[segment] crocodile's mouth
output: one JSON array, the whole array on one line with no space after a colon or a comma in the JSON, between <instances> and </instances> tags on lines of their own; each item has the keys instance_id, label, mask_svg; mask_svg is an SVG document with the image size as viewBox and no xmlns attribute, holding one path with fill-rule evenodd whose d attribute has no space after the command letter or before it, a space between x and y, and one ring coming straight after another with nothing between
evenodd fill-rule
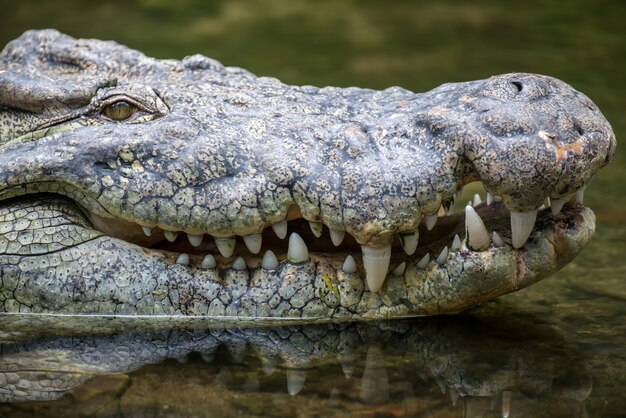
<instances>
[{"instance_id":1,"label":"crocodile's mouth","mask_svg":"<svg viewBox=\"0 0 626 418\"><path fill-rule=\"evenodd\" d=\"M312 257L330 267L347 274L356 274L366 281L369 290L376 291L382 288L388 276L402 277L408 265L425 270L431 265L442 267L451 259L473 253L505 251L527 251L527 243L554 232L560 221L566 221L567 228L580 228L585 217L575 217L585 208L582 204L583 191L551 202L535 211L530 225L515 225L510 212L500 199L489 194L484 200L477 193L462 210L460 203L444 211L443 205L436 216L423 217L417 229L412 234L396 234L386 254L368 261L368 255L354 237L344 232L331 229L320 222L312 222L305 220L295 205L283 222L265 227L262 233L243 237L214 237L208 234L198 235L146 226L117 218L104 218L84 210L96 229L107 235L140 246L145 251L157 254L171 264L181 265L193 270L212 269L231 269L240 271L256 269L275 270L283 263L299 265L309 262ZM529 237L521 245L515 244L514 227L527 229L522 233ZM371 280L371 269L385 270ZM482 265L483 271L489 271L490 265ZM567 214L558 217L564 207Z\"/></svg>"}]
</instances>

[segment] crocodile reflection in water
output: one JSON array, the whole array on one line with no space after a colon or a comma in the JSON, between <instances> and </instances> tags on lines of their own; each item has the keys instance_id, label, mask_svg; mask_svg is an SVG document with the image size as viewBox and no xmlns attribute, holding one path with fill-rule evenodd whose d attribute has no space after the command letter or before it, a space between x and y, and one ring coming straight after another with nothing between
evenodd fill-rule
<instances>
[{"instance_id":1,"label":"crocodile reflection in water","mask_svg":"<svg viewBox=\"0 0 626 418\"><path fill-rule=\"evenodd\" d=\"M0 360L0 379L5 383L0 391L3 402L18 402L38 400L59 400L54 403L41 405L43 411L50 407L57 412L67 408L90 415L91 399L97 392L100 405L109 405L103 415L119 408L127 413L139 413L169 402L171 416L205 415L207 410L216 412L223 399L230 407L241 404L242 393L246 393L257 406L260 415L275 415L266 411L306 406L313 397L318 408L339 407L342 411L363 412L375 405L379 408L403 408L407 414L463 409L466 417L479 416L494 407L512 410L512 416L537 416L558 402L566 410L581 412L591 389L591 380L580 358L549 325L517 312L489 312L485 310L465 317L353 324L342 327L323 325L245 329L180 329L109 335L48 337L32 340L5 342ZM9 405L0 406L0 413L18 410ZM31 330L20 325L8 328L22 329L24 339ZM297 395L286 403L279 393ZM81 393L89 395L81 402ZM131 373L129 378L118 374Z\"/></svg>"},{"instance_id":2,"label":"crocodile reflection in water","mask_svg":"<svg viewBox=\"0 0 626 418\"><path fill-rule=\"evenodd\" d=\"M459 312L547 277L575 257L592 235L596 223L592 211L582 205L582 193L592 176L611 160L616 143L612 128L595 105L583 94L555 78L530 74L505 74L484 80L445 84L421 95L396 87L380 91L356 88L291 86L197 55L181 60L157 60L113 42L75 39L52 30L30 31L6 46L0 55L0 312L13 313L211 316L229 322L293 320L299 322L364 320ZM465 214L444 215L464 185L479 180L498 202L466 208ZM538 210L548 196L552 208Z\"/></svg>"}]
</instances>

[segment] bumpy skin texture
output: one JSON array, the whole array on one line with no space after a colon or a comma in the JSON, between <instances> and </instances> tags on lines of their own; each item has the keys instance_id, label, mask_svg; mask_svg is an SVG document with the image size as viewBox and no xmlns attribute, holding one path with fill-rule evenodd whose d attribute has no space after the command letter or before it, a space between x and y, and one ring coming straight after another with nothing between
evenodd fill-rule
<instances>
[{"instance_id":1,"label":"bumpy skin texture","mask_svg":"<svg viewBox=\"0 0 626 418\"><path fill-rule=\"evenodd\" d=\"M180 61L156 60L112 42L80 40L50 30L28 32L6 46L0 57L0 171L1 275L0 311L19 312L207 315L235 319L268 317L340 320L454 312L527 285L557 270L574 257L594 231L593 213L575 205L557 217L540 216L541 233L531 237L522 251L508 247L454 253L443 267L433 263L424 271L416 267L419 257L393 257L408 264L405 275L389 278L378 294L367 291L359 274L341 272L342 255L311 254L311 261L300 266L282 262L277 270L234 270L218 258L217 270L175 265L171 254L149 250L109 235L127 237L114 228L107 230L107 222L222 237L252 235L284 219L296 204L304 218L350 234L360 245L381 246L390 243L396 234L416 229L422 215L434 214L465 184L478 179L512 211L534 210L548 197L562 197L581 189L612 156L616 140L608 123L588 98L557 79L529 74L508 74L484 80L444 85L421 95L396 87L381 91L353 88L292 86L196 55ZM111 120L107 108L123 99L139 110L124 121ZM446 242L419 250L440 250ZM504 227L499 233L507 239L510 234Z\"/></svg>"}]
</instances>

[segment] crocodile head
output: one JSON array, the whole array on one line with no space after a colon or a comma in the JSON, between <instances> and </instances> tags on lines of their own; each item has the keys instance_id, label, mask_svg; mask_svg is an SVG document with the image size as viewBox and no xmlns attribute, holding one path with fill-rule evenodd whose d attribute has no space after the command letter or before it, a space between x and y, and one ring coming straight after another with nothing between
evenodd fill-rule
<instances>
[{"instance_id":1,"label":"crocodile head","mask_svg":"<svg viewBox=\"0 0 626 418\"><path fill-rule=\"evenodd\" d=\"M7 312L198 315L242 321L252 319L347 320L456 312L543 279L576 256L594 231L594 214L582 204L582 193L592 176L612 158L616 141L609 123L586 96L559 80L545 76L515 73L472 82L446 84L421 95L396 87L380 91L356 88L290 86L196 54L181 61L153 59L113 42L74 39L55 31L31 31L6 46L0 57L0 226L1 310ZM456 214L450 211L464 184L481 180L488 193L488 204L475 202ZM552 208L540 208L548 197Z\"/></svg>"}]
</instances>

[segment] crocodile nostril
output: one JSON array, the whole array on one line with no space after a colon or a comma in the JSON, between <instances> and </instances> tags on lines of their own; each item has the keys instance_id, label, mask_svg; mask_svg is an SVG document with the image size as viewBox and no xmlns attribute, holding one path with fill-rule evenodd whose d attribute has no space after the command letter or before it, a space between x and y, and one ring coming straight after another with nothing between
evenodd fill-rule
<instances>
[{"instance_id":1,"label":"crocodile nostril","mask_svg":"<svg viewBox=\"0 0 626 418\"><path fill-rule=\"evenodd\" d=\"M519 81L512 81L511 84L512 84L516 87L518 92L521 92L523 88L523 86L521 82Z\"/></svg>"},{"instance_id":2,"label":"crocodile nostril","mask_svg":"<svg viewBox=\"0 0 626 418\"><path fill-rule=\"evenodd\" d=\"M575 128L579 135L583 136L585 133L584 129L579 125L577 124L576 123Z\"/></svg>"}]
</instances>

